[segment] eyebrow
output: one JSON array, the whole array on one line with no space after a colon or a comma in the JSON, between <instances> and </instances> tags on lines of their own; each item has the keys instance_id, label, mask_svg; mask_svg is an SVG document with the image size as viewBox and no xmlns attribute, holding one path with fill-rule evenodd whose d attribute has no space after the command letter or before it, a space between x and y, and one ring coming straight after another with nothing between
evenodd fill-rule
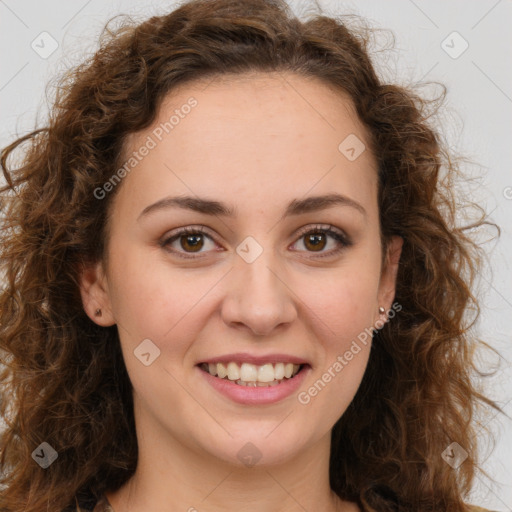
<instances>
[{"instance_id":1,"label":"eyebrow","mask_svg":"<svg viewBox=\"0 0 512 512\"><path fill-rule=\"evenodd\" d=\"M166 197L144 208L140 214L138 220L154 212L171 208L180 208L204 214L218 216L236 217L236 209L218 201L189 196L177 196L173 197ZM325 195L308 197L303 199L294 199L288 205L282 218L327 209L336 206L348 206L353 208L365 216L367 215L366 211L362 205L350 198L340 194L335 193Z\"/></svg>"}]
</instances>

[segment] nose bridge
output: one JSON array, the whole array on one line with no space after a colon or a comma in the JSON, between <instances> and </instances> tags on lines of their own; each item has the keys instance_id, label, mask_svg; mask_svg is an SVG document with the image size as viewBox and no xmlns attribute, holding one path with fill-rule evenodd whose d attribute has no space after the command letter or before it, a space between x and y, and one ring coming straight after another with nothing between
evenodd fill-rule
<instances>
[{"instance_id":1,"label":"nose bridge","mask_svg":"<svg viewBox=\"0 0 512 512\"><path fill-rule=\"evenodd\" d=\"M255 333L263 335L268 334L279 325L292 322L296 315L296 311L293 299L293 295L286 285L284 273L270 247L265 249L253 237L247 237L237 248L238 256L235 260L228 293L224 303L223 312L224 321L228 324L237 325L243 324Z\"/></svg>"}]
</instances>

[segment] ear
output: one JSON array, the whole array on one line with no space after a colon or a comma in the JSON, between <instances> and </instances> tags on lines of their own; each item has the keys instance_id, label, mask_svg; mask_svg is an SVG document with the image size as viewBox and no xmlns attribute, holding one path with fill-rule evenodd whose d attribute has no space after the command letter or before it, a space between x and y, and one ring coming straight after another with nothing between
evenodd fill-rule
<instances>
[{"instance_id":1,"label":"ear","mask_svg":"<svg viewBox=\"0 0 512 512\"><path fill-rule=\"evenodd\" d=\"M403 243L403 239L399 236L393 236L389 242L383 268L382 267L381 276L379 284L378 297L378 307L383 307L386 311L389 311L392 305L395 296L396 288L396 282L398 269ZM383 317L380 314L378 316Z\"/></svg>"},{"instance_id":2,"label":"ear","mask_svg":"<svg viewBox=\"0 0 512 512\"><path fill-rule=\"evenodd\" d=\"M84 310L91 320L95 323L104 327L115 325L115 320L111 310L111 305L107 279L103 268L103 264L100 262L90 265L82 266L80 272L80 291Z\"/></svg>"}]
</instances>

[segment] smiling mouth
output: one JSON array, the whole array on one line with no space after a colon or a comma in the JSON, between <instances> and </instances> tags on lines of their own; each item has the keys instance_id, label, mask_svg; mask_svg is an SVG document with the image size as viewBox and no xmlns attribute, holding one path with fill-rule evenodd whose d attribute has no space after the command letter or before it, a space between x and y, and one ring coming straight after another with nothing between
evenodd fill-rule
<instances>
[{"instance_id":1,"label":"smiling mouth","mask_svg":"<svg viewBox=\"0 0 512 512\"><path fill-rule=\"evenodd\" d=\"M219 379L230 381L237 385L251 387L267 387L276 386L285 381L292 379L307 366L307 364L277 363L275 364L269 363L259 366L248 363L243 363L239 366L236 362L230 362L226 364L220 363L202 363L198 365L200 369Z\"/></svg>"}]
</instances>

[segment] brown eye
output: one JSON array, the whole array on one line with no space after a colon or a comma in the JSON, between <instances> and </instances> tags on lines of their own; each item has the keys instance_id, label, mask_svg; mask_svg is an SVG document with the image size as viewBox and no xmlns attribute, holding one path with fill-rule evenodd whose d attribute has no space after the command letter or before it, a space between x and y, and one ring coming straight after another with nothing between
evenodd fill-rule
<instances>
[{"instance_id":1,"label":"brown eye","mask_svg":"<svg viewBox=\"0 0 512 512\"><path fill-rule=\"evenodd\" d=\"M305 252L311 253L318 253L318 257L322 257L335 256L344 249L352 245L352 242L348 236L343 232L331 226L323 226L319 225L312 228L302 230L299 234L299 238L296 244L300 242L304 245ZM334 241L331 245L330 241ZM327 248L329 250L323 250Z\"/></svg>"},{"instance_id":2,"label":"brown eye","mask_svg":"<svg viewBox=\"0 0 512 512\"><path fill-rule=\"evenodd\" d=\"M326 239L325 234L318 232L314 232L316 233L311 233L305 236L305 246L309 249L313 251L319 251L323 250L326 245Z\"/></svg>"},{"instance_id":3,"label":"brown eye","mask_svg":"<svg viewBox=\"0 0 512 512\"><path fill-rule=\"evenodd\" d=\"M204 244L203 235L201 234L187 234L185 235L181 235L179 239L180 239L180 243L181 247L186 251L190 251L195 252L200 251Z\"/></svg>"},{"instance_id":4,"label":"brown eye","mask_svg":"<svg viewBox=\"0 0 512 512\"><path fill-rule=\"evenodd\" d=\"M188 258L192 258L196 256L187 256L187 254L191 254L205 255L206 252L211 252L206 249L215 249L216 244L212 237L205 232L201 227L196 228L190 227L179 230L172 235L167 237L160 242L161 247L179 257ZM212 245L208 248L208 241Z\"/></svg>"}]
</instances>

